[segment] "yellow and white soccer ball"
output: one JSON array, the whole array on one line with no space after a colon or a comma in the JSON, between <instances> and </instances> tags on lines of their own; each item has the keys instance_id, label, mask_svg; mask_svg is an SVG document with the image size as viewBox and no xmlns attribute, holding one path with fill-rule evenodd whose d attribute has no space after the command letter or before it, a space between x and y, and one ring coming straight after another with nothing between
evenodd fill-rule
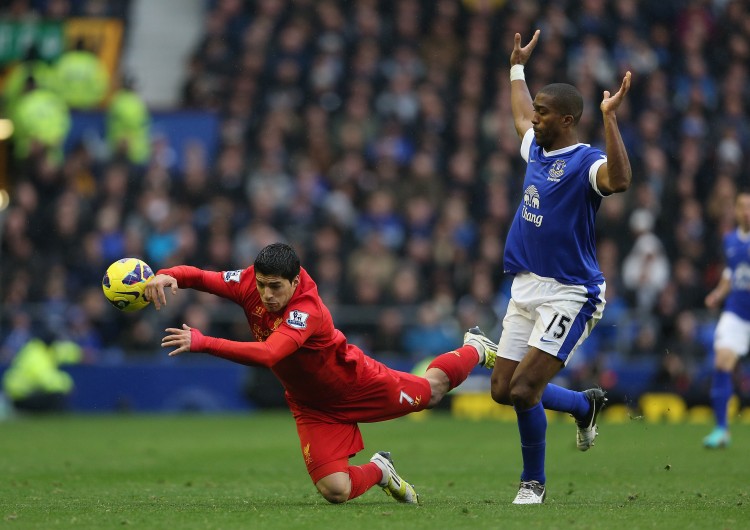
<instances>
[{"instance_id":1,"label":"yellow and white soccer ball","mask_svg":"<svg viewBox=\"0 0 750 530\"><path fill-rule=\"evenodd\" d=\"M109 266L102 280L102 287L105 296L114 307L122 311L131 312L142 309L150 303L144 296L145 287L154 275L152 269L143 261L137 258L130 257L118 260Z\"/></svg>"}]
</instances>

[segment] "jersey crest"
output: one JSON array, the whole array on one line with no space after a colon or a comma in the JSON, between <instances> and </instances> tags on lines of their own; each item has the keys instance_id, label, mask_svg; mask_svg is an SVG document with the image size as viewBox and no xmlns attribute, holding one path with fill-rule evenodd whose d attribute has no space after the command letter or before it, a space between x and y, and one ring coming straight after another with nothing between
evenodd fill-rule
<instances>
[{"instance_id":1,"label":"jersey crest","mask_svg":"<svg viewBox=\"0 0 750 530\"><path fill-rule=\"evenodd\" d=\"M226 282L230 282L230 281L234 282L239 283L240 281L242 270L235 270L233 271L228 271L224 272L224 281Z\"/></svg>"},{"instance_id":2,"label":"jersey crest","mask_svg":"<svg viewBox=\"0 0 750 530\"><path fill-rule=\"evenodd\" d=\"M556 159L553 163L551 167L548 172L549 174L548 180L555 182L559 181L561 177L564 173L566 165L566 161L561 159Z\"/></svg>"},{"instance_id":3,"label":"jersey crest","mask_svg":"<svg viewBox=\"0 0 750 530\"><path fill-rule=\"evenodd\" d=\"M298 310L291 310L288 315L286 322L289 326L294 328L301 329L306 329L307 325L307 321L309 317L309 314Z\"/></svg>"}]
</instances>

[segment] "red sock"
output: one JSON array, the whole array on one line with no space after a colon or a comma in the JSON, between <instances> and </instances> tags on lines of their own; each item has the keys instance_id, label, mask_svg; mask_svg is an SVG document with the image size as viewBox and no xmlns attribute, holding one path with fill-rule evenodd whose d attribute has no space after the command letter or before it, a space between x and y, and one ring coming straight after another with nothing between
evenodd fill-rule
<instances>
[{"instance_id":1,"label":"red sock","mask_svg":"<svg viewBox=\"0 0 750 530\"><path fill-rule=\"evenodd\" d=\"M468 376L479 362L479 355L476 349L471 346L463 346L456 350L440 355L431 362L428 368L437 368L443 371L448 377L450 384L450 390L461 384Z\"/></svg>"},{"instance_id":2,"label":"red sock","mask_svg":"<svg viewBox=\"0 0 750 530\"><path fill-rule=\"evenodd\" d=\"M358 497L377 484L379 484L383 477L381 469L373 462L358 466L349 466L348 471L351 482L351 488L349 500Z\"/></svg>"}]
</instances>

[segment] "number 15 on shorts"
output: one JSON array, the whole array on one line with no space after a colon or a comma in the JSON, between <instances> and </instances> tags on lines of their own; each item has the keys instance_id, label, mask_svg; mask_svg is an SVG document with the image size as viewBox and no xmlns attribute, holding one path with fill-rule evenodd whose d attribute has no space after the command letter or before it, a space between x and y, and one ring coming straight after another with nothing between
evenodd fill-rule
<instances>
[{"instance_id":1,"label":"number 15 on shorts","mask_svg":"<svg viewBox=\"0 0 750 530\"><path fill-rule=\"evenodd\" d=\"M554 313L553 317L546 329L541 339L544 343L546 338L550 335L556 339L561 339L566 333L568 329L568 326L572 319L569 317L558 313Z\"/></svg>"}]
</instances>

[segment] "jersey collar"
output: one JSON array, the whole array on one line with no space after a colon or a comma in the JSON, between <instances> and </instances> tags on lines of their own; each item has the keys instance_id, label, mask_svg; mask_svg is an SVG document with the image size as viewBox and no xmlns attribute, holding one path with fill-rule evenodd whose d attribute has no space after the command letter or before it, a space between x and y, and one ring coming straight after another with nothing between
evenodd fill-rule
<instances>
[{"instance_id":1,"label":"jersey collar","mask_svg":"<svg viewBox=\"0 0 750 530\"><path fill-rule=\"evenodd\" d=\"M547 152L544 148L542 152L545 157L552 157L561 155L572 151L582 146L590 147L590 144L580 143L576 143L576 144L555 150Z\"/></svg>"}]
</instances>

